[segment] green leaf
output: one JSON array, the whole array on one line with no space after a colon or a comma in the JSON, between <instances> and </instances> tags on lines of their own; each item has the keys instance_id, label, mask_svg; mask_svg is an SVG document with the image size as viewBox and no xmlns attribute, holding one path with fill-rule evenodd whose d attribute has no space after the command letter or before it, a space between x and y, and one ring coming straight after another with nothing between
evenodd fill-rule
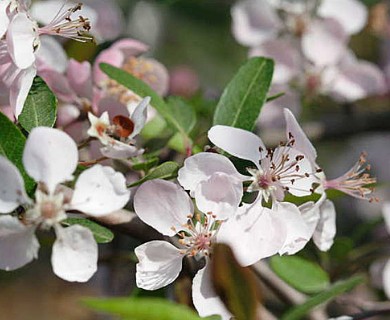
<instances>
[{"instance_id":1,"label":"green leaf","mask_svg":"<svg viewBox=\"0 0 390 320\"><path fill-rule=\"evenodd\" d=\"M172 114L180 125L183 132L188 133L193 129L196 123L196 113L192 106L179 97L170 97L168 100L168 106Z\"/></svg>"},{"instance_id":2,"label":"green leaf","mask_svg":"<svg viewBox=\"0 0 390 320\"><path fill-rule=\"evenodd\" d=\"M216 244L213 248L213 258L211 261L211 277L215 291L224 303L227 308L234 316L235 320L257 320L257 311L259 304L259 298L256 283L256 278L250 268L240 266L235 257L231 248L224 244Z\"/></svg>"},{"instance_id":3,"label":"green leaf","mask_svg":"<svg viewBox=\"0 0 390 320\"><path fill-rule=\"evenodd\" d=\"M270 261L270 266L277 275L287 283L299 291L309 294L317 293L327 288L330 283L328 274L318 265L312 262L296 256L273 256Z\"/></svg>"},{"instance_id":4,"label":"green leaf","mask_svg":"<svg viewBox=\"0 0 390 320\"><path fill-rule=\"evenodd\" d=\"M198 320L205 319L198 316L196 313L186 306L174 303L164 299L156 298L113 298L105 299L89 298L87 299L83 299L83 303L87 306L97 311L104 312L119 316L123 319L140 320Z\"/></svg>"},{"instance_id":5,"label":"green leaf","mask_svg":"<svg viewBox=\"0 0 390 320\"><path fill-rule=\"evenodd\" d=\"M157 167L147 175L143 178L129 185L128 187L133 187L141 184L149 180L156 179L171 179L177 176L177 172L179 168L179 165L175 162L169 161L164 163Z\"/></svg>"},{"instance_id":6,"label":"green leaf","mask_svg":"<svg viewBox=\"0 0 390 320\"><path fill-rule=\"evenodd\" d=\"M268 91L271 83L273 72L274 64L272 60L260 57L250 58L241 68L225 89L214 114L213 125L225 125L240 128L251 131L254 127L262 107L266 100Z\"/></svg>"},{"instance_id":7,"label":"green leaf","mask_svg":"<svg viewBox=\"0 0 390 320\"><path fill-rule=\"evenodd\" d=\"M167 128L167 124L165 120L158 114L154 117L154 118L147 122L140 133L142 137L143 138L147 140L155 138L160 136L164 134L164 132Z\"/></svg>"},{"instance_id":8,"label":"green leaf","mask_svg":"<svg viewBox=\"0 0 390 320\"><path fill-rule=\"evenodd\" d=\"M69 226L78 224L91 230L97 243L108 243L112 241L114 237L114 234L108 229L92 221L87 219L77 218L68 218L61 223L65 225Z\"/></svg>"},{"instance_id":9,"label":"green leaf","mask_svg":"<svg viewBox=\"0 0 390 320\"><path fill-rule=\"evenodd\" d=\"M152 168L159 164L159 158L157 157L153 157L151 158L146 160L142 162L137 162L132 165L132 169L137 171L141 171L142 170L147 172L148 171Z\"/></svg>"},{"instance_id":10,"label":"green leaf","mask_svg":"<svg viewBox=\"0 0 390 320\"><path fill-rule=\"evenodd\" d=\"M43 80L39 77L35 77L34 81L24 105L22 112L19 117L18 120L20 124L23 128L29 132L34 128L40 126L53 127L55 123L56 119L57 107L57 99L49 88Z\"/></svg>"},{"instance_id":11,"label":"green leaf","mask_svg":"<svg viewBox=\"0 0 390 320\"><path fill-rule=\"evenodd\" d=\"M138 95L142 97L146 97L147 96L151 97L151 104L165 119L165 120L180 132L186 134L185 130L182 126L177 120L175 114L172 114L172 110L156 92L152 89L144 82L125 71L105 63L101 63L100 66L101 70L105 73L112 79L116 81L120 84L136 93Z\"/></svg>"},{"instance_id":12,"label":"green leaf","mask_svg":"<svg viewBox=\"0 0 390 320\"><path fill-rule=\"evenodd\" d=\"M17 167L21 174L24 180L27 193L31 193L35 187L35 183L27 174L24 169L22 161L23 152L26 141L25 137L15 124L11 121L2 113L0 113L0 155L1 155L7 158Z\"/></svg>"},{"instance_id":13,"label":"green leaf","mask_svg":"<svg viewBox=\"0 0 390 320\"><path fill-rule=\"evenodd\" d=\"M361 276L356 276L346 280L337 282L330 287L326 290L310 298L304 303L292 309L282 316L281 320L296 320L303 319L307 313L314 308L342 294L351 290L355 287L363 282L364 278Z\"/></svg>"}]
</instances>

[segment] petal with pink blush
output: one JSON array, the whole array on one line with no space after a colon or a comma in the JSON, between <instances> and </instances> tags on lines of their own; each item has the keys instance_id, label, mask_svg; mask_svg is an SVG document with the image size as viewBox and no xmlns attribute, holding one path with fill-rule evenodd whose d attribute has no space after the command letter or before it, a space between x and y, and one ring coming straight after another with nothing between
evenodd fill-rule
<instances>
[{"instance_id":1,"label":"petal with pink blush","mask_svg":"<svg viewBox=\"0 0 390 320\"><path fill-rule=\"evenodd\" d=\"M332 18L336 20L341 24L348 34L353 34L357 33L363 29L367 22L368 16L368 11L365 5L359 1L355 0L323 0L320 5L318 9L318 14L322 17L328 18Z\"/></svg>"},{"instance_id":2,"label":"petal with pink blush","mask_svg":"<svg viewBox=\"0 0 390 320\"><path fill-rule=\"evenodd\" d=\"M37 52L36 51L36 56L42 67L54 70L60 73L64 73L66 70L68 64L68 60L67 55L61 44L51 36L43 35L45 36L40 36L40 46ZM40 67L37 68L40 70Z\"/></svg>"},{"instance_id":3,"label":"petal with pink blush","mask_svg":"<svg viewBox=\"0 0 390 320\"><path fill-rule=\"evenodd\" d=\"M108 158L115 159L126 159L132 157L138 156L144 152L144 149L139 149L135 146L130 144L128 144L115 140L112 139L108 144L100 149L101 154L106 157Z\"/></svg>"},{"instance_id":4,"label":"petal with pink blush","mask_svg":"<svg viewBox=\"0 0 390 320\"><path fill-rule=\"evenodd\" d=\"M238 173L238 172L234 166L227 157L223 156L219 154L203 152L194 155L188 158L184 162L184 166L179 170L178 175L178 179L179 183L183 186L183 188L190 191L192 195L194 191L197 187L200 182L206 180L213 174L217 172L224 173L228 175L233 178L243 181L249 178Z\"/></svg>"},{"instance_id":5,"label":"petal with pink blush","mask_svg":"<svg viewBox=\"0 0 390 320\"><path fill-rule=\"evenodd\" d=\"M27 195L24 186L24 182L22 177L19 171L14 164L10 162L6 157L0 156L0 182L1 180L0 189L0 213L9 213L15 210L18 206L31 202Z\"/></svg>"},{"instance_id":6,"label":"petal with pink blush","mask_svg":"<svg viewBox=\"0 0 390 320\"><path fill-rule=\"evenodd\" d=\"M23 163L27 173L37 181L45 183L50 193L53 193L58 184L73 179L73 173L77 167L78 157L78 151L75 143L70 136L60 130L44 127L37 127L32 130L27 140L23 155Z\"/></svg>"},{"instance_id":7,"label":"petal with pink blush","mask_svg":"<svg viewBox=\"0 0 390 320\"><path fill-rule=\"evenodd\" d=\"M106 49L101 52L97 57L94 63L93 68L93 72L95 84L99 85L98 86L102 85L103 82L109 78L105 75L105 73L100 70L100 64L102 63L106 63L112 65L116 67L121 67L124 62L125 57L123 53L121 51L114 49Z\"/></svg>"},{"instance_id":8,"label":"petal with pink blush","mask_svg":"<svg viewBox=\"0 0 390 320\"><path fill-rule=\"evenodd\" d=\"M56 127L64 127L70 124L75 121L79 118L81 112L80 111L75 105L70 104L67 104L63 105L58 108L56 125L58 126Z\"/></svg>"},{"instance_id":9,"label":"petal with pink blush","mask_svg":"<svg viewBox=\"0 0 390 320\"><path fill-rule=\"evenodd\" d=\"M275 36L281 27L281 22L278 17L276 11L270 6L266 0L244 0L236 3L232 8L231 13L233 21L232 28L233 35L239 43L245 46L253 47L260 44L264 41Z\"/></svg>"},{"instance_id":10,"label":"petal with pink blush","mask_svg":"<svg viewBox=\"0 0 390 320\"><path fill-rule=\"evenodd\" d=\"M35 43L38 36L38 28L36 24L28 17L26 13L17 13L12 19L8 27L7 35L6 40L7 40L8 50L16 66L21 69L26 69L33 65L35 61L35 51L34 47L39 44Z\"/></svg>"},{"instance_id":11,"label":"petal with pink blush","mask_svg":"<svg viewBox=\"0 0 390 320\"><path fill-rule=\"evenodd\" d=\"M34 79L36 75L36 68L34 66L20 71L17 77L12 84L10 88L10 105L14 110L15 116L17 119L22 111L29 92L31 88Z\"/></svg>"},{"instance_id":12,"label":"petal with pink blush","mask_svg":"<svg viewBox=\"0 0 390 320\"><path fill-rule=\"evenodd\" d=\"M165 180L155 179L157 180L148 181L140 186L134 198L134 205L135 211L141 220L163 234L169 236L174 236L178 231L182 230L184 224L187 223L188 216L193 214L194 211L192 201L184 190L176 184Z\"/></svg>"},{"instance_id":13,"label":"petal with pink blush","mask_svg":"<svg viewBox=\"0 0 390 320\"><path fill-rule=\"evenodd\" d=\"M136 282L138 287L147 290L156 290L165 286L173 282L178 276L182 268L182 262L183 256L178 249L171 244L165 241L150 241L139 246L135 249L135 253L139 261L136 266Z\"/></svg>"},{"instance_id":14,"label":"petal with pink blush","mask_svg":"<svg viewBox=\"0 0 390 320\"><path fill-rule=\"evenodd\" d=\"M0 216L0 269L9 271L17 269L37 258L38 254L39 244L35 234L35 228L26 226L20 222L18 218L9 216Z\"/></svg>"},{"instance_id":15,"label":"petal with pink blush","mask_svg":"<svg viewBox=\"0 0 390 320\"><path fill-rule=\"evenodd\" d=\"M212 174L209 179L200 182L195 190L194 195L198 209L205 213L211 212L214 216L215 214L217 220L224 220L233 216L236 212L243 196L243 189L242 182L233 178L229 175L219 172Z\"/></svg>"},{"instance_id":16,"label":"petal with pink blush","mask_svg":"<svg viewBox=\"0 0 390 320\"><path fill-rule=\"evenodd\" d=\"M227 152L232 155L242 159L250 160L251 161L258 166L259 164L259 160L263 158L265 155L266 150L265 146L260 138L254 134L248 131L242 129L226 126L218 125L214 126L209 130L208 135L209 140L216 146Z\"/></svg>"},{"instance_id":17,"label":"petal with pink blush","mask_svg":"<svg viewBox=\"0 0 390 320\"><path fill-rule=\"evenodd\" d=\"M302 51L307 58L317 66L322 67L336 64L343 56L346 53L348 37L343 28L336 20L330 19L325 19L323 20L315 20L310 24L308 29L304 34L302 38ZM327 46L323 46L325 42Z\"/></svg>"},{"instance_id":18,"label":"petal with pink blush","mask_svg":"<svg viewBox=\"0 0 390 320\"><path fill-rule=\"evenodd\" d=\"M59 99L63 102L71 103L75 103L78 99L78 98L75 92L71 87L69 82L66 76L59 72L53 69L50 69L45 67L41 68L38 62L38 73L57 97Z\"/></svg>"},{"instance_id":19,"label":"petal with pink blush","mask_svg":"<svg viewBox=\"0 0 390 320\"><path fill-rule=\"evenodd\" d=\"M125 38L117 41L109 48L112 49L121 50L125 57L136 56L137 56L148 51L149 50L149 46L137 40L129 38Z\"/></svg>"},{"instance_id":20,"label":"petal with pink blush","mask_svg":"<svg viewBox=\"0 0 390 320\"><path fill-rule=\"evenodd\" d=\"M0 38L2 38L6 32L9 24L9 18L7 14L7 9L10 3L10 0L3 0L1 1L0 2Z\"/></svg>"},{"instance_id":21,"label":"petal with pink blush","mask_svg":"<svg viewBox=\"0 0 390 320\"><path fill-rule=\"evenodd\" d=\"M87 98L88 100L92 100L93 91L92 74L91 65L87 60L81 63L71 58L68 64L67 77L69 84L74 91L79 97L83 98Z\"/></svg>"},{"instance_id":22,"label":"petal with pink blush","mask_svg":"<svg viewBox=\"0 0 390 320\"><path fill-rule=\"evenodd\" d=\"M130 198L130 192L126 187L125 177L120 173L108 166L94 165L94 166L84 171L79 177L76 183L75 188L70 205L72 208L96 217L103 216L123 208L126 205Z\"/></svg>"},{"instance_id":23,"label":"petal with pink blush","mask_svg":"<svg viewBox=\"0 0 390 320\"><path fill-rule=\"evenodd\" d=\"M89 280L97 270L98 248L97 244L91 231L88 229L79 225L75 225L65 228L58 226L56 228L56 234L57 238L52 247L52 255L51 260L54 273L59 277L67 281L78 282L85 282Z\"/></svg>"},{"instance_id":24,"label":"petal with pink blush","mask_svg":"<svg viewBox=\"0 0 390 320\"><path fill-rule=\"evenodd\" d=\"M223 320L229 320L232 318L232 314L227 310L222 301L217 295L212 287L211 272L210 268L211 268L209 261L207 261L206 266L202 269L198 271L193 280L192 291L192 299L195 307L197 311L201 317L205 317L213 315L220 315Z\"/></svg>"}]
</instances>

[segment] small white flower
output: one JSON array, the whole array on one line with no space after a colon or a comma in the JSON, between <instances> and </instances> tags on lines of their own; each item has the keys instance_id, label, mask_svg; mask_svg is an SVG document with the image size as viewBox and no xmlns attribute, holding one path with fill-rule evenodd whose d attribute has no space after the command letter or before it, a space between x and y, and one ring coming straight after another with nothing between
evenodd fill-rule
<instances>
[{"instance_id":1,"label":"small white flower","mask_svg":"<svg viewBox=\"0 0 390 320\"><path fill-rule=\"evenodd\" d=\"M56 275L66 280L84 282L88 280L96 271L98 254L97 245L90 229L77 225L65 228L60 225L67 217L66 212L70 210L77 210L92 216L98 216L105 215L122 208L129 201L130 193L126 188L125 179L122 174L115 172L112 168L96 165L84 171L79 177L76 183L74 192L70 195L60 183L72 180L78 161L78 152L77 147L73 140L65 133L56 129L39 127L32 130L27 140L23 155L23 162L25 170L38 184L35 194L35 201L30 200L25 191L22 177L16 167L6 158L0 156L0 178L2 182L0 189L0 213L11 213L21 205L23 209L18 218L13 216L0 216L0 269L11 270L24 266L37 256L39 245L34 233L37 228L46 229L54 228L57 238L53 246L52 260L53 270Z\"/></svg>"},{"instance_id":2,"label":"small white flower","mask_svg":"<svg viewBox=\"0 0 390 320\"><path fill-rule=\"evenodd\" d=\"M88 116L91 126L87 133L91 137L97 138L105 146L99 150L103 155L109 158L120 159L136 156L143 153L143 149L138 149L135 145L135 138L142 129L145 124L147 116L147 107L150 102L150 97L145 97L138 105L132 113L130 110L130 106L128 106L128 112L131 116L130 118L120 115L115 116L111 125L108 112L104 112L99 118L88 112Z\"/></svg>"}]
</instances>

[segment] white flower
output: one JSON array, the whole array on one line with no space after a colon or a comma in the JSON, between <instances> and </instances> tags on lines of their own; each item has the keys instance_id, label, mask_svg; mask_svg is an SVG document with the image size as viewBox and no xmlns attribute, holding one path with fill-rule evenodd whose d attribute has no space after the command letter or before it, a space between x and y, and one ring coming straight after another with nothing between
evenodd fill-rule
<instances>
[{"instance_id":1,"label":"white flower","mask_svg":"<svg viewBox=\"0 0 390 320\"><path fill-rule=\"evenodd\" d=\"M383 288L387 297L390 298L390 260L388 260L383 271ZM385 222L387 231L390 235L390 202L386 202L383 206L382 212Z\"/></svg>"},{"instance_id":2,"label":"white flower","mask_svg":"<svg viewBox=\"0 0 390 320\"><path fill-rule=\"evenodd\" d=\"M15 166L6 158L0 156L0 178L2 182L0 189L0 213L11 213L22 205L22 211L18 218L13 216L0 216L0 268L7 270L12 270L23 266L36 257L39 246L34 233L37 228L45 229L54 228L57 238L53 246L52 260L53 270L56 275L66 280L83 282L88 280L95 272L97 267L97 245L90 230L79 225L63 228L60 223L67 217L66 212L70 210L77 210L92 216L99 216L108 214L123 207L129 201L130 193L126 188L125 179L122 174L115 172L112 168L96 165L82 172L77 180L74 192L70 195L60 184L67 181L71 181L78 162L78 153L76 144L68 135L56 129L39 127L32 130L27 140L23 155L23 162L26 172L38 183L34 202L27 196L21 175Z\"/></svg>"},{"instance_id":3,"label":"white flower","mask_svg":"<svg viewBox=\"0 0 390 320\"><path fill-rule=\"evenodd\" d=\"M151 241L136 248L135 252L139 260L136 274L137 286L147 290L155 290L171 283L176 279L182 268L182 259L187 256L199 259L206 258L206 267L198 272L194 279L193 286L193 298L194 304L201 316L216 314L223 315L223 319L230 319L230 314L225 308L213 290L209 281L204 279L209 277L208 267L209 258L212 254L212 249L218 233L223 226L222 220L226 219L226 213L222 210L227 207L224 204L226 197L221 197L221 208L218 208L217 199L220 195L221 181L211 179L207 180L208 187L204 189L202 196L212 200L208 203L212 206L208 209L202 209L203 213L194 210L192 200L182 188L171 182L157 179L145 182L138 190L134 199L134 208L140 219L166 236L172 237L176 235L179 237L178 244L179 248L165 241ZM238 185L226 178L222 190L230 190ZM198 198L194 199L198 206ZM236 208L238 207L239 199Z\"/></svg>"},{"instance_id":4,"label":"white flower","mask_svg":"<svg viewBox=\"0 0 390 320\"><path fill-rule=\"evenodd\" d=\"M91 137L99 138L97 139L105 146L100 149L102 154L108 158L121 159L136 156L143 153L143 149L139 149L135 146L135 142L134 138L139 134L145 124L147 116L147 107L150 102L150 97L145 97L138 105L132 113L129 109L128 112L131 116L130 118L120 115L115 116L113 119L113 124L110 123L108 112L104 112L99 118L89 112L88 116L91 126L87 133Z\"/></svg>"}]
</instances>

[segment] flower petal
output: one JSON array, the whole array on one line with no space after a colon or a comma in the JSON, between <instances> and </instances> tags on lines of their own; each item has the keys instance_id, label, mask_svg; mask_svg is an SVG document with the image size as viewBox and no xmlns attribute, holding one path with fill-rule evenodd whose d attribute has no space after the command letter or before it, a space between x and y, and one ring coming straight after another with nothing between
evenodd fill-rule
<instances>
[{"instance_id":1,"label":"flower petal","mask_svg":"<svg viewBox=\"0 0 390 320\"><path fill-rule=\"evenodd\" d=\"M54 70L60 73L64 73L68 65L68 59L65 51L60 43L50 36L40 36L40 46L37 52L36 51L36 56L39 62L47 68Z\"/></svg>"},{"instance_id":2,"label":"flower petal","mask_svg":"<svg viewBox=\"0 0 390 320\"><path fill-rule=\"evenodd\" d=\"M16 217L8 216L0 216L0 269L9 271L17 269L30 262L38 256L39 243L35 235L35 228L26 226L19 221Z\"/></svg>"},{"instance_id":3,"label":"flower petal","mask_svg":"<svg viewBox=\"0 0 390 320\"><path fill-rule=\"evenodd\" d=\"M260 138L254 134L248 131L242 129L226 126L218 125L213 127L209 130L208 135L210 140L213 144L229 153L234 156L251 161L258 166L260 160L265 154L266 150L265 146Z\"/></svg>"},{"instance_id":4,"label":"flower petal","mask_svg":"<svg viewBox=\"0 0 390 320\"><path fill-rule=\"evenodd\" d=\"M72 208L88 214L92 216L100 216L105 215L123 208L126 205L130 198L130 192L126 187L125 177L120 173L115 171L110 167L98 165L94 165L94 166L84 171L79 177L76 183L71 203Z\"/></svg>"},{"instance_id":5,"label":"flower petal","mask_svg":"<svg viewBox=\"0 0 390 320\"><path fill-rule=\"evenodd\" d=\"M258 45L262 42L276 35L280 28L281 24L276 12L268 3L266 0L246 0L237 2L232 8L231 13L233 21L232 28L233 35L240 44L251 47Z\"/></svg>"},{"instance_id":6,"label":"flower petal","mask_svg":"<svg viewBox=\"0 0 390 320\"><path fill-rule=\"evenodd\" d=\"M316 20L311 23L308 29L304 34L302 38L302 50L305 56L316 65L322 67L336 64L342 57L345 54L348 37L341 25L336 20L330 19L325 19L323 20ZM325 42L327 46L323 46Z\"/></svg>"},{"instance_id":7,"label":"flower petal","mask_svg":"<svg viewBox=\"0 0 390 320\"><path fill-rule=\"evenodd\" d=\"M383 271L383 287L386 295L390 300L390 260L388 260Z\"/></svg>"},{"instance_id":8,"label":"flower petal","mask_svg":"<svg viewBox=\"0 0 390 320\"><path fill-rule=\"evenodd\" d=\"M114 49L106 49L101 52L97 57L94 63L93 70L94 80L97 85L103 85L105 80L109 79L108 78L103 71L100 70L100 64L103 63L107 63L116 67L121 67L124 61L124 56L122 52L118 50Z\"/></svg>"},{"instance_id":9,"label":"flower petal","mask_svg":"<svg viewBox=\"0 0 390 320\"><path fill-rule=\"evenodd\" d=\"M213 174L210 178L199 183L195 190L194 195L198 209L205 213L213 212L211 213L216 216L217 220L224 220L233 216L236 212L243 196L243 186L241 181L233 178L229 175L225 173L218 172Z\"/></svg>"},{"instance_id":10,"label":"flower petal","mask_svg":"<svg viewBox=\"0 0 390 320\"><path fill-rule=\"evenodd\" d=\"M9 22L9 18L7 14L7 9L10 3L10 0L2 0L4 1L0 1L0 38L2 38L6 32L8 28Z\"/></svg>"},{"instance_id":11,"label":"flower petal","mask_svg":"<svg viewBox=\"0 0 390 320\"><path fill-rule=\"evenodd\" d=\"M240 174L228 158L222 155L214 153L205 152L201 152L192 156L188 158L184 161L184 166L179 170L178 175L178 180L185 190L190 190L192 196L195 190L200 182L209 179L211 175L217 172L224 173L233 177L231 178L243 181L248 179L248 178Z\"/></svg>"},{"instance_id":12,"label":"flower petal","mask_svg":"<svg viewBox=\"0 0 390 320\"><path fill-rule=\"evenodd\" d=\"M291 111L285 108L284 113L286 124L286 129L287 139L291 134L295 141L294 148L300 151L308 158L314 168L315 164L315 161L317 157L317 153L316 150L295 118Z\"/></svg>"},{"instance_id":13,"label":"flower petal","mask_svg":"<svg viewBox=\"0 0 390 320\"><path fill-rule=\"evenodd\" d=\"M317 12L322 17L328 18L332 18L338 21L343 27L348 34L353 34L357 33L362 30L365 25L367 21L368 15L368 11L366 6L359 1L353 0L322 0Z\"/></svg>"},{"instance_id":14,"label":"flower petal","mask_svg":"<svg viewBox=\"0 0 390 320\"><path fill-rule=\"evenodd\" d=\"M71 58L68 65L67 74L67 78L70 85L79 97L83 98L87 98L88 100L92 100L93 91L92 86L93 86L92 81L92 74L91 65L87 60L81 63Z\"/></svg>"},{"instance_id":15,"label":"flower petal","mask_svg":"<svg viewBox=\"0 0 390 320\"><path fill-rule=\"evenodd\" d=\"M192 291L192 297L194 305L200 316L204 317L212 315L220 315L223 320L229 320L232 318L232 314L228 311L222 301L217 295L214 290L212 286L210 264L207 260L206 265L203 269L198 271L193 280Z\"/></svg>"},{"instance_id":16,"label":"flower petal","mask_svg":"<svg viewBox=\"0 0 390 320\"><path fill-rule=\"evenodd\" d=\"M36 75L36 70L35 66L31 66L31 67L24 70L21 70L12 84L10 88L10 104L14 110L15 116L17 119L22 111L27 97L31 87L34 79Z\"/></svg>"},{"instance_id":17,"label":"flower petal","mask_svg":"<svg viewBox=\"0 0 390 320\"><path fill-rule=\"evenodd\" d=\"M67 281L78 282L87 282L97 270L98 248L97 244L93 236L92 232L88 229L79 225L75 225L65 228L58 226L56 228L56 232L57 238L53 245L51 261L52 262L53 272L59 277Z\"/></svg>"},{"instance_id":18,"label":"flower petal","mask_svg":"<svg viewBox=\"0 0 390 320\"><path fill-rule=\"evenodd\" d=\"M147 119L147 107L149 106L151 99L150 97L145 97L137 106L132 114L131 113L128 109L128 113L132 115L130 116L134 124L134 129L132 133L129 138L135 137L141 131L145 124Z\"/></svg>"},{"instance_id":19,"label":"flower petal","mask_svg":"<svg viewBox=\"0 0 390 320\"><path fill-rule=\"evenodd\" d=\"M171 182L159 179L146 182L140 186L134 198L134 205L135 211L141 220L154 228L161 233L168 236L173 236L182 229L183 224L187 223L188 216L193 214L193 205L191 200L185 191L177 185Z\"/></svg>"},{"instance_id":20,"label":"flower petal","mask_svg":"<svg viewBox=\"0 0 390 320\"><path fill-rule=\"evenodd\" d=\"M147 290L156 290L165 286L173 282L178 276L182 268L182 262L183 256L178 249L171 244L165 241L150 241L139 246L135 249L135 253L139 261L136 266L136 279L137 287Z\"/></svg>"},{"instance_id":21,"label":"flower petal","mask_svg":"<svg viewBox=\"0 0 390 320\"><path fill-rule=\"evenodd\" d=\"M388 232L390 235L390 202L385 202L383 205L382 212L386 226Z\"/></svg>"},{"instance_id":22,"label":"flower petal","mask_svg":"<svg viewBox=\"0 0 390 320\"><path fill-rule=\"evenodd\" d=\"M334 238L336 234L336 213L334 205L330 200L326 200L319 208L320 212L320 219L318 223L315 231L313 235L313 240L317 247L322 251L328 251L331 247L334 241Z\"/></svg>"},{"instance_id":23,"label":"flower petal","mask_svg":"<svg viewBox=\"0 0 390 320\"><path fill-rule=\"evenodd\" d=\"M27 140L23 155L23 163L27 173L37 181L45 183L50 193L53 193L58 184L73 179L72 173L76 170L78 159L78 152L76 144L69 135L57 129L42 127L37 127L32 130Z\"/></svg>"},{"instance_id":24,"label":"flower petal","mask_svg":"<svg viewBox=\"0 0 390 320\"><path fill-rule=\"evenodd\" d=\"M30 19L26 13L17 13L13 18L10 23L8 27L7 35L6 39L7 39L8 50L16 66L21 69L25 69L33 65L35 61L35 54L34 50L35 42L38 37L37 25Z\"/></svg>"},{"instance_id":25,"label":"flower petal","mask_svg":"<svg viewBox=\"0 0 390 320\"><path fill-rule=\"evenodd\" d=\"M269 209L261 206L261 202L257 201L252 204L244 204L235 216L222 224L217 235L217 241L228 244L232 249L236 257L241 265L246 266L251 265L264 258L274 255L282 248L286 234L286 228L284 224L280 224L276 218L277 214Z\"/></svg>"},{"instance_id":26,"label":"flower petal","mask_svg":"<svg viewBox=\"0 0 390 320\"><path fill-rule=\"evenodd\" d=\"M138 149L136 146L129 144L124 143L113 139L106 146L100 149L101 152L105 157L113 159L126 159L128 158L137 156L143 153L144 149Z\"/></svg>"},{"instance_id":27,"label":"flower petal","mask_svg":"<svg viewBox=\"0 0 390 320\"><path fill-rule=\"evenodd\" d=\"M26 193L24 186L24 182L22 177L19 171L14 164L4 157L0 156L0 213L9 213L15 210L18 206L23 204L31 202Z\"/></svg>"}]
</instances>

